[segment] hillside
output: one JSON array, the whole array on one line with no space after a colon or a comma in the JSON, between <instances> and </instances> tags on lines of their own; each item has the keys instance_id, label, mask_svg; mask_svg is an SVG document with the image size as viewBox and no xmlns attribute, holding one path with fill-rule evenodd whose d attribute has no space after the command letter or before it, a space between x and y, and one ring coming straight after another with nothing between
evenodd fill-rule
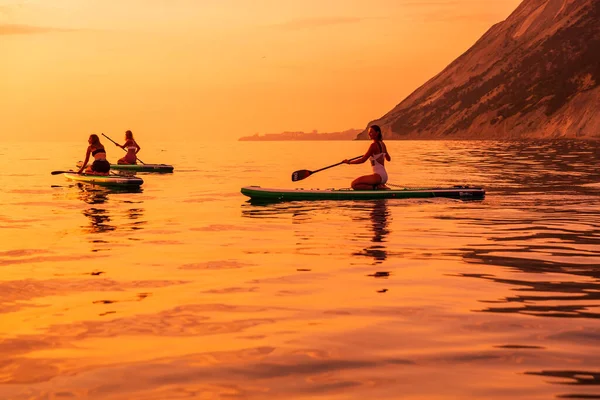
<instances>
[{"instance_id":1,"label":"hillside","mask_svg":"<svg viewBox=\"0 0 600 400\"><path fill-rule=\"evenodd\" d=\"M495 25L466 52L382 117L369 123L380 124L386 139L505 139L528 138L600 138L600 0L525 0L506 20ZM368 139L365 130L356 138Z\"/></svg>"}]
</instances>

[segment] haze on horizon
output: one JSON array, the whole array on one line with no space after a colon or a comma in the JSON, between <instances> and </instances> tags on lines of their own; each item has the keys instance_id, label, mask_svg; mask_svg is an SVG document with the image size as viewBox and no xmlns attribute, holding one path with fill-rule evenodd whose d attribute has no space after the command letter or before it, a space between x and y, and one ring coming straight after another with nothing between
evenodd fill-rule
<instances>
[{"instance_id":1,"label":"haze on horizon","mask_svg":"<svg viewBox=\"0 0 600 400\"><path fill-rule=\"evenodd\" d=\"M274 133L286 131L309 131L332 132L364 127L368 121L380 117L465 51L494 24L504 20L522 0L305 0L118 0L0 0L0 93L0 140L86 140L88 134L104 132L118 137L129 128L146 140L233 139L257 133Z\"/></svg>"}]
</instances>

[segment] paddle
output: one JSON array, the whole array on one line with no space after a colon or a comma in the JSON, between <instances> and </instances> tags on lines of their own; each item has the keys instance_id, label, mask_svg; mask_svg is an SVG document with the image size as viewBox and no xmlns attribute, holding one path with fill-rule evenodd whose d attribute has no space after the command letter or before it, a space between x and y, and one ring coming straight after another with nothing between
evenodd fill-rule
<instances>
[{"instance_id":1,"label":"paddle","mask_svg":"<svg viewBox=\"0 0 600 400\"><path fill-rule=\"evenodd\" d=\"M120 147L121 147L121 146L106 135L103 133L101 134L104 136L116 145ZM145 163L140 159L139 159L136 154L136 159L142 163L143 164L147 164ZM122 148L124 151L128 151L126 150Z\"/></svg>"},{"instance_id":2,"label":"paddle","mask_svg":"<svg viewBox=\"0 0 600 400\"><path fill-rule=\"evenodd\" d=\"M71 170L67 171L53 171L52 170L51 175L54 175L66 173L74 173L78 174L78 172ZM111 171L110 174L113 175L117 176L119 174L116 174ZM83 174L85 175L85 171Z\"/></svg>"},{"instance_id":3,"label":"paddle","mask_svg":"<svg viewBox=\"0 0 600 400\"><path fill-rule=\"evenodd\" d=\"M306 178L315 173L321 171L343 164L343 162L341 162L334 164L314 171L306 170L299 170L292 173L292 181L294 182L305 179ZM356 157L349 159L349 161L355 160L360 158L364 156L361 155Z\"/></svg>"}]
</instances>

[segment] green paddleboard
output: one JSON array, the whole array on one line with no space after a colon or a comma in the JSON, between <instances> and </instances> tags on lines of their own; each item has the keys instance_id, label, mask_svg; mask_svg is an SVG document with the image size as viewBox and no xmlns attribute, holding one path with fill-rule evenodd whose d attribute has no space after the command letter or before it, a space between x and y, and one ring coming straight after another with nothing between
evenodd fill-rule
<instances>
[{"instance_id":1,"label":"green paddleboard","mask_svg":"<svg viewBox=\"0 0 600 400\"><path fill-rule=\"evenodd\" d=\"M461 186L430 188L409 188L389 190L363 190L341 189L283 189L263 188L259 186L248 186L241 189L241 193L252 200L265 201L293 201L316 200L365 200L388 199L427 198L442 197L468 200L473 199L483 199L485 196L485 190L479 187Z\"/></svg>"}]
</instances>

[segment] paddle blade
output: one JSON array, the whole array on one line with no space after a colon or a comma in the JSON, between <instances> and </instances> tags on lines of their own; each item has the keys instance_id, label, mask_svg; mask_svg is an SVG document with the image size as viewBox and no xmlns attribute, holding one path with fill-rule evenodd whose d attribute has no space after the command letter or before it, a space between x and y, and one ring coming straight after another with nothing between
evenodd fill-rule
<instances>
[{"instance_id":1,"label":"paddle blade","mask_svg":"<svg viewBox=\"0 0 600 400\"><path fill-rule=\"evenodd\" d=\"M52 170L51 175L54 175L66 173L73 173L76 171L72 171L72 170L70 171L53 171Z\"/></svg>"},{"instance_id":2,"label":"paddle blade","mask_svg":"<svg viewBox=\"0 0 600 400\"><path fill-rule=\"evenodd\" d=\"M312 171L306 170L299 170L292 173L292 181L294 182L305 179L305 178L309 177L312 173Z\"/></svg>"}]
</instances>

